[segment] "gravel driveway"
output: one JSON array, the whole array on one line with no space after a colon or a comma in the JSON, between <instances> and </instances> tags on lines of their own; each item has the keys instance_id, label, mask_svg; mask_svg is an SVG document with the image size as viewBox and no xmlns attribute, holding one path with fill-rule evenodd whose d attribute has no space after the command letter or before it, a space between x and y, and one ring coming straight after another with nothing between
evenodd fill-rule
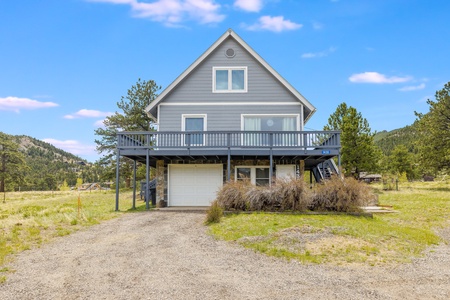
<instances>
[{"instance_id":1,"label":"gravel driveway","mask_svg":"<svg viewBox=\"0 0 450 300\"><path fill-rule=\"evenodd\" d=\"M240 299L450 299L450 246L445 244L432 248L425 257L416 259L413 263L381 267L341 267L318 265L303 265L295 261L288 261L265 256L231 243L215 240L206 234L206 228L202 225L204 214L168 212L146 212L125 215L121 217L59 239L38 249L22 252L11 267L17 271L8 275L7 283L0 284L0 299ZM441 233L450 242L450 229Z\"/></svg>"}]
</instances>

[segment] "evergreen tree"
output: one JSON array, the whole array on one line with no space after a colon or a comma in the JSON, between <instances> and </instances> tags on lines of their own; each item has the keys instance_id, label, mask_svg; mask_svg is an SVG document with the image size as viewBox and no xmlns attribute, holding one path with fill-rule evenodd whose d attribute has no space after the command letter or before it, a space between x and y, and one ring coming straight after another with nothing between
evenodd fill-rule
<instances>
[{"instance_id":1,"label":"evergreen tree","mask_svg":"<svg viewBox=\"0 0 450 300\"><path fill-rule=\"evenodd\" d=\"M407 147L404 145L397 145L393 150L388 158L388 166L390 171L395 174L400 175L404 173L409 180L415 179L416 174L413 162L413 155L409 152Z\"/></svg>"},{"instance_id":2,"label":"evergreen tree","mask_svg":"<svg viewBox=\"0 0 450 300\"><path fill-rule=\"evenodd\" d=\"M12 137L0 131L0 192L4 192L9 189L10 191L13 187L12 184L19 185L23 183L25 177L25 173L27 169L24 156L19 150L19 146L14 142Z\"/></svg>"},{"instance_id":3,"label":"evergreen tree","mask_svg":"<svg viewBox=\"0 0 450 300\"><path fill-rule=\"evenodd\" d=\"M145 113L145 109L157 96L157 91L161 88L153 80L145 81L139 79L136 84L129 89L126 96L122 96L120 101L117 104L118 109L123 112L116 112L114 115L106 117L104 122L105 128L99 128L95 130L95 134L100 138L95 140L98 152L106 155L100 159L99 164L111 170L104 171L101 178L112 180L115 176L115 161L117 137L117 133L121 131L154 131L154 121ZM121 159L121 176L126 177L127 187L129 187L130 178L132 173L132 167L133 163L127 159Z\"/></svg>"},{"instance_id":4,"label":"evergreen tree","mask_svg":"<svg viewBox=\"0 0 450 300\"><path fill-rule=\"evenodd\" d=\"M357 177L360 171L376 171L378 167L378 161L380 157L380 151L374 144L373 139L374 135L371 131L368 121L353 107L348 107L345 102L339 105L334 113L328 118L328 124L324 126L324 130L341 130L341 161L344 171L347 176L353 174Z\"/></svg>"},{"instance_id":5,"label":"evergreen tree","mask_svg":"<svg viewBox=\"0 0 450 300\"><path fill-rule=\"evenodd\" d=\"M435 96L436 100L428 100L429 108L429 112L425 114L415 112L418 119L418 128L419 136L417 140L421 165L424 172L436 174L438 171L447 172L450 170L450 82L444 85L444 88L436 92Z\"/></svg>"}]
</instances>

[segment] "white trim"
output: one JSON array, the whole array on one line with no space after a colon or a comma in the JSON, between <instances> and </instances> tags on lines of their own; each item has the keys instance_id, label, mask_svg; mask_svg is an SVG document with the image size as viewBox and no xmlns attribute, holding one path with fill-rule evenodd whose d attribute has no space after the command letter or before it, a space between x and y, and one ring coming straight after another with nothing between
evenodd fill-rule
<instances>
[{"instance_id":1,"label":"white trim","mask_svg":"<svg viewBox=\"0 0 450 300\"><path fill-rule=\"evenodd\" d=\"M231 29L229 29L218 39L195 61L164 90L160 95L145 108L145 110L149 115L155 117L149 112L161 101L186 77L199 65L221 44L229 37L232 37L238 43L247 51L261 64L277 79L302 103L308 108L310 109L311 113L306 117L305 122L315 113L316 109L313 105L280 75L258 54L244 41Z\"/></svg>"},{"instance_id":2,"label":"white trim","mask_svg":"<svg viewBox=\"0 0 450 300\"><path fill-rule=\"evenodd\" d=\"M162 103L158 105L158 111L160 106L230 106L255 105L259 106L264 105L274 105L278 106L282 105L303 106L301 103L295 102L172 102L170 103Z\"/></svg>"},{"instance_id":3,"label":"white trim","mask_svg":"<svg viewBox=\"0 0 450 300\"><path fill-rule=\"evenodd\" d=\"M232 66L230 67L213 67L212 70L212 92L215 93L247 93L248 89L248 69L245 65L245 67L237 66ZM228 71L228 89L226 90L217 90L216 87L216 71L218 70L224 70ZM244 72L244 89L240 90L233 90L232 87L232 71L234 70L243 70Z\"/></svg>"},{"instance_id":4,"label":"white trim","mask_svg":"<svg viewBox=\"0 0 450 300\"><path fill-rule=\"evenodd\" d=\"M304 121L302 123L301 121L300 129L298 130L302 131L304 130L304 126L305 122L304 117L304 107L305 106L301 105L300 114L300 119Z\"/></svg>"},{"instance_id":5,"label":"white trim","mask_svg":"<svg viewBox=\"0 0 450 300\"><path fill-rule=\"evenodd\" d=\"M244 128L244 117L251 116L272 116L277 117L281 116L288 117L296 117L297 124L296 126L296 130L299 131L301 130L300 119L300 114L241 114L241 129L243 132Z\"/></svg>"},{"instance_id":6,"label":"white trim","mask_svg":"<svg viewBox=\"0 0 450 300\"><path fill-rule=\"evenodd\" d=\"M181 128L183 132L186 131L185 128L185 122L186 118L203 118L203 131L207 131L207 114L183 114L181 115L182 119ZM203 135L203 144L194 144L197 145L206 145L206 137L207 136ZM182 145L184 145L185 144L184 137L183 135L182 138Z\"/></svg>"},{"instance_id":7,"label":"white trim","mask_svg":"<svg viewBox=\"0 0 450 300\"><path fill-rule=\"evenodd\" d=\"M157 110L157 121L156 119L158 127L157 130L159 133L159 127L160 113L160 105L158 105Z\"/></svg>"}]
</instances>

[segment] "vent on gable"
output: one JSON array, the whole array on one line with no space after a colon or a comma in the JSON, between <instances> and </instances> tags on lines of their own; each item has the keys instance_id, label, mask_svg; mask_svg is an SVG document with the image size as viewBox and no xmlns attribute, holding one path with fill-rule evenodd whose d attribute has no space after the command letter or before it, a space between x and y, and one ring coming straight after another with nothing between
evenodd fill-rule
<instances>
[{"instance_id":1,"label":"vent on gable","mask_svg":"<svg viewBox=\"0 0 450 300\"><path fill-rule=\"evenodd\" d=\"M226 50L225 53L226 57L231 58L233 58L235 56L235 52L234 49L230 48Z\"/></svg>"}]
</instances>

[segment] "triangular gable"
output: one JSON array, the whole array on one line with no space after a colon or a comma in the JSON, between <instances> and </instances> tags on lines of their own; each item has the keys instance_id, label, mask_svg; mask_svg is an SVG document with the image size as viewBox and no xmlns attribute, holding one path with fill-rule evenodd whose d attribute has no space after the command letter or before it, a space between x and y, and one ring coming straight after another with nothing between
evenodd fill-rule
<instances>
[{"instance_id":1,"label":"triangular gable","mask_svg":"<svg viewBox=\"0 0 450 300\"><path fill-rule=\"evenodd\" d=\"M310 112L309 114L304 116L304 124L313 115L316 110L314 106L305 98L276 71L257 53L243 40L231 29L229 29L214 43L195 61L164 90L158 97L147 106L145 110L152 119L156 120L156 107L162 100L199 65L220 45L229 37L231 37L247 51L265 68L288 90L306 107L307 107Z\"/></svg>"}]
</instances>

